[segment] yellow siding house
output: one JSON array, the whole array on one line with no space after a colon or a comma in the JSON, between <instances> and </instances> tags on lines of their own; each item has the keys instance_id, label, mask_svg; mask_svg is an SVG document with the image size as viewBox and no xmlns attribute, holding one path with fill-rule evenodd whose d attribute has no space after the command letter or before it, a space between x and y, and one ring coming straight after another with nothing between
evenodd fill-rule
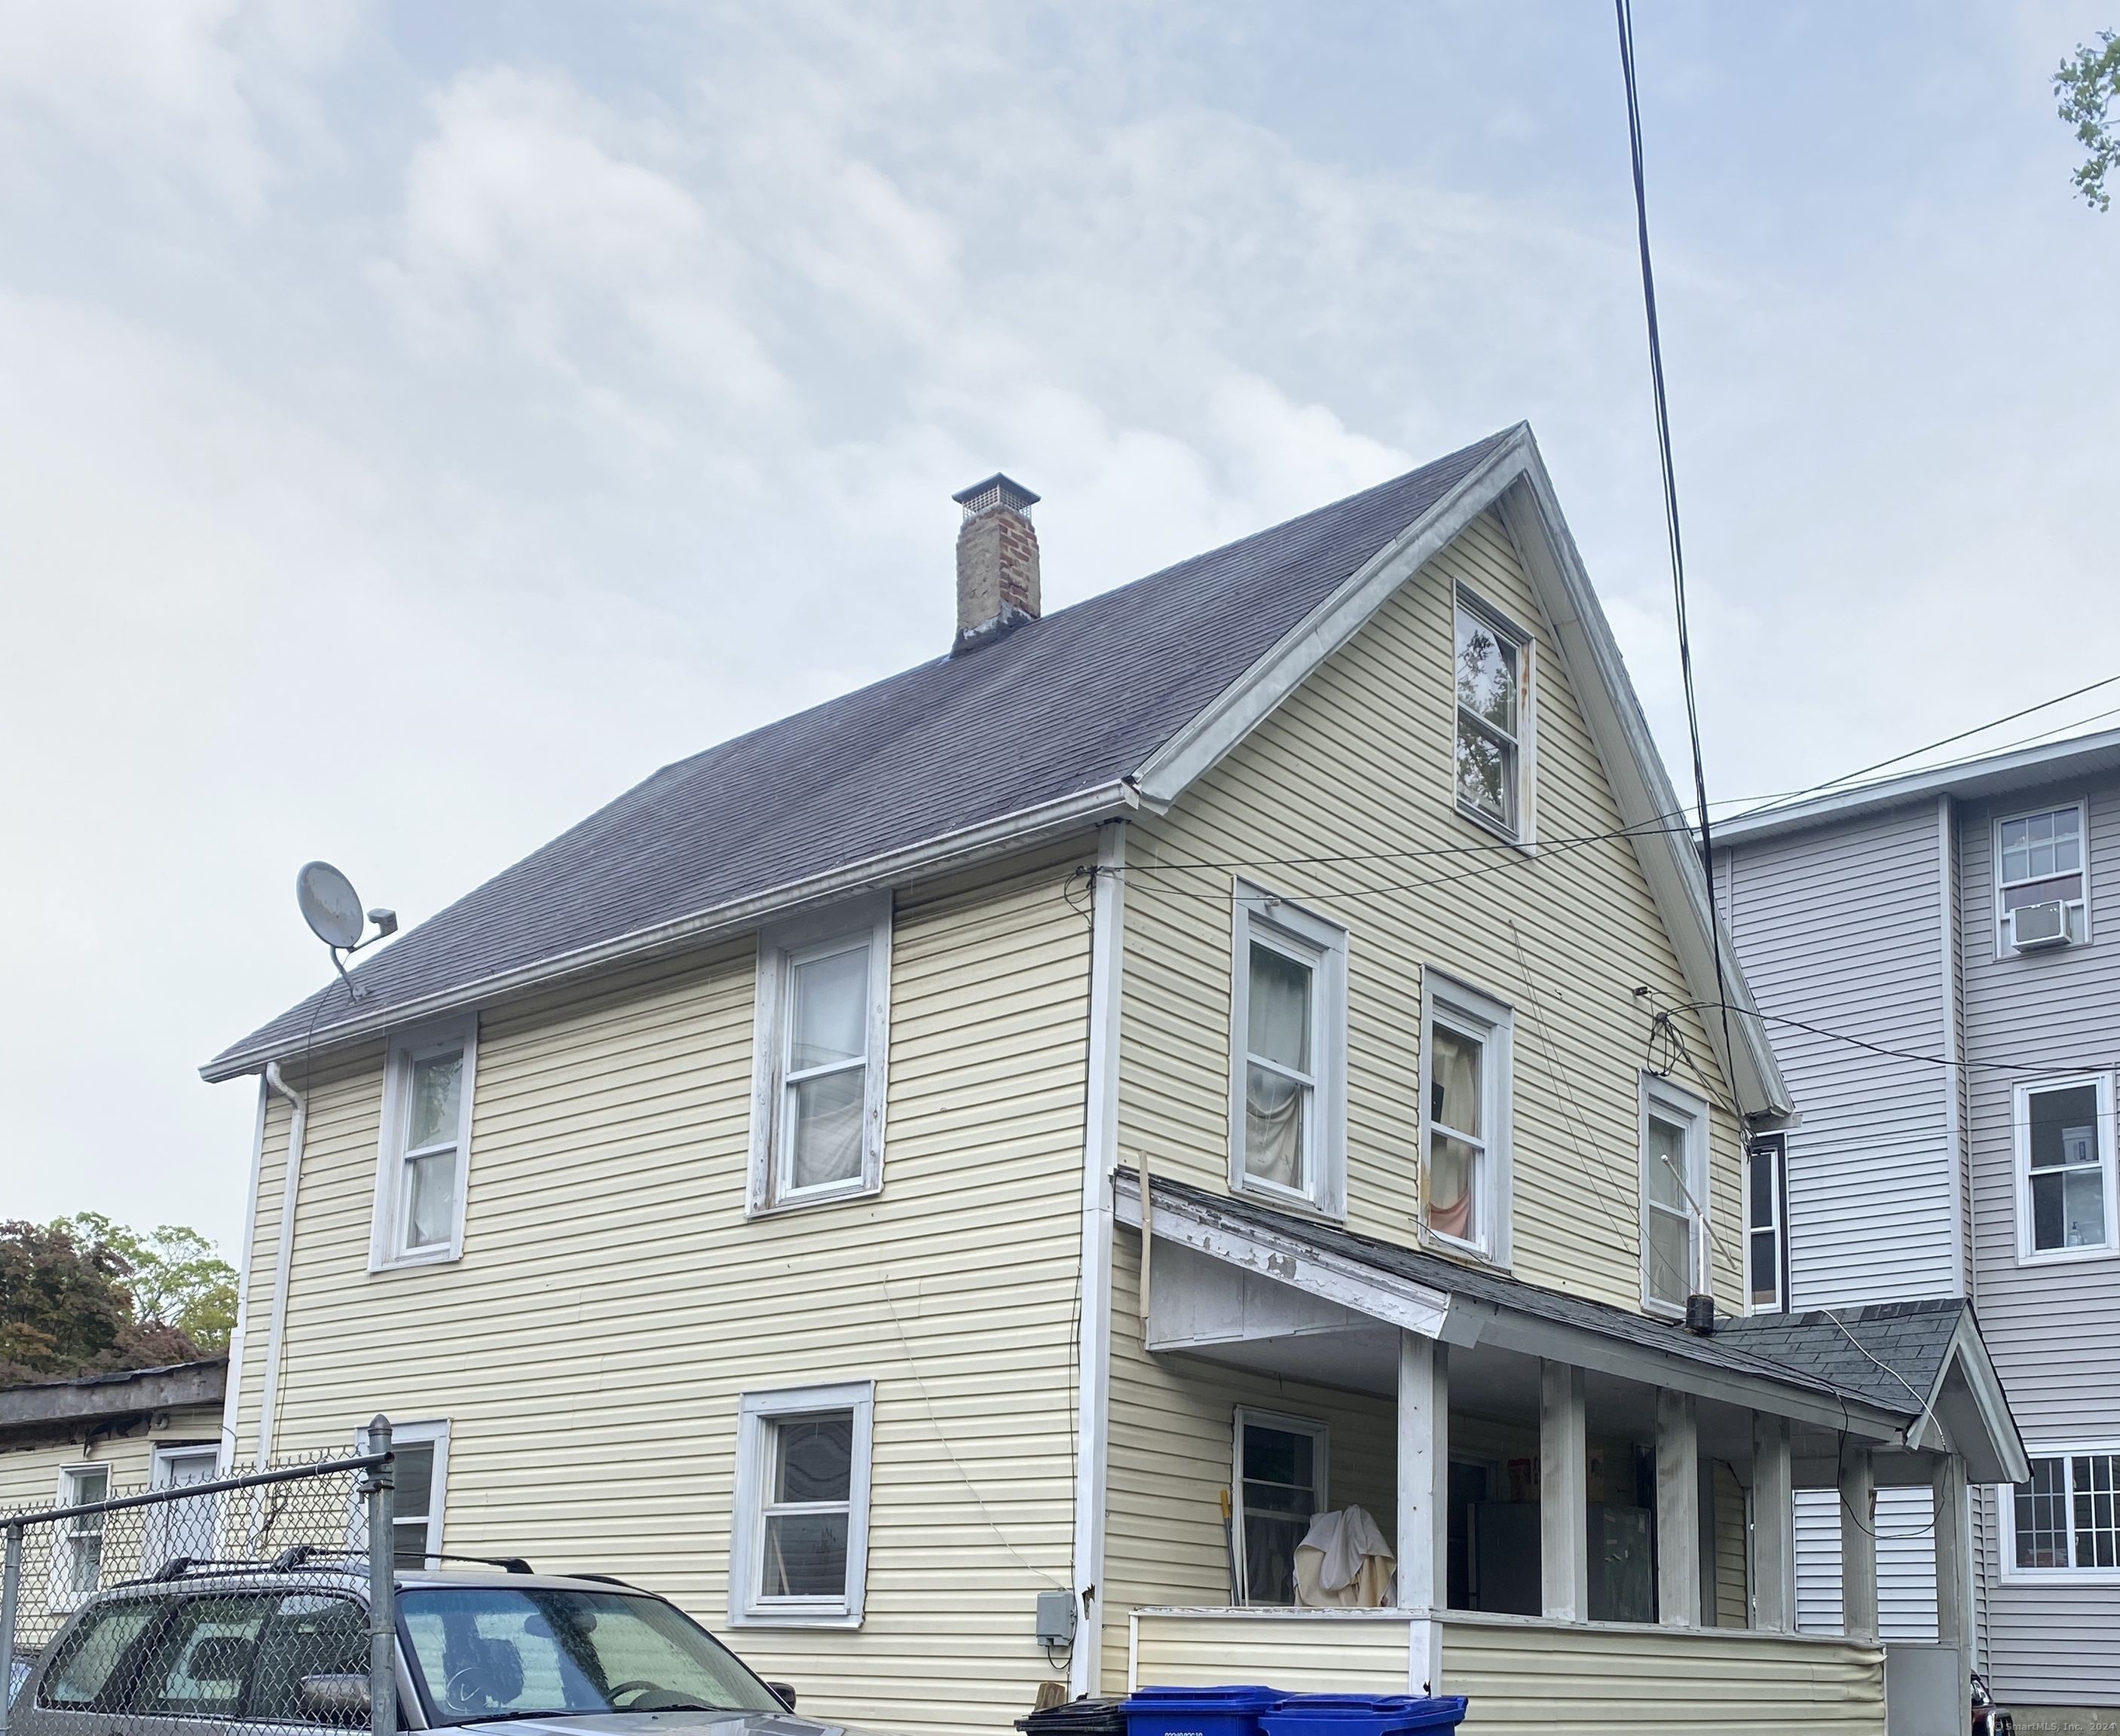
<instances>
[{"instance_id":1,"label":"yellow siding house","mask_svg":"<svg viewBox=\"0 0 2120 1736\"><path fill-rule=\"evenodd\" d=\"M1695 851L1527 428L1517 427L1392 481L1063 610L1043 614L1031 494L999 476L961 494L956 643L934 661L670 766L210 1062L209 1079L258 1075L260 1112L226 1451L238 1465L342 1445L378 1410L398 1426L401 1557L527 1556L542 1570L608 1572L672 1597L824 1718L912 1730L1002 1732L1052 1680L1079 1694L1206 1680L1466 1692L1473 1731L1568 1730L1613 1714L1634 1729L1885 1731L1885 1672L1862 1525L1848 1528L1844 1635L1794 1633L1790 1490L1919 1482L1938 1491L1939 1559L1965 1523L1964 1484L2023 1475L2022 1451L1970 1318L1947 1311L1873 1345L1749 1311L1779 1245L1746 1152L1792 1108L1737 966L1718 940Z\"/></svg>"}]
</instances>

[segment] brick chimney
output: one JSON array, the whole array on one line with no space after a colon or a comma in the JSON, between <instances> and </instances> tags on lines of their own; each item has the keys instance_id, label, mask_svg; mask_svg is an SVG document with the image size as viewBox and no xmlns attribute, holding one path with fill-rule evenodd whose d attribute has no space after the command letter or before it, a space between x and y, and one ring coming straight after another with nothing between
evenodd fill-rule
<instances>
[{"instance_id":1,"label":"brick chimney","mask_svg":"<svg viewBox=\"0 0 2120 1736\"><path fill-rule=\"evenodd\" d=\"M1041 498L999 473L952 496L965 509L957 546L957 629L952 655L962 654L993 642L1025 621L1037 620L1040 613L1040 573L1039 546L1030 508Z\"/></svg>"}]
</instances>

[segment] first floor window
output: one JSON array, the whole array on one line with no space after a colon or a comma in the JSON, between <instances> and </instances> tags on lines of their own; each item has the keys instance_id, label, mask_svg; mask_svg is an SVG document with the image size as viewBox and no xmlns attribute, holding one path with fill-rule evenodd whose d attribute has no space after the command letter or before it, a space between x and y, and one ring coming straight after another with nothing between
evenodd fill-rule
<instances>
[{"instance_id":1,"label":"first floor window","mask_svg":"<svg viewBox=\"0 0 2120 1736\"><path fill-rule=\"evenodd\" d=\"M1786 1153L1783 1136L1776 1135L1754 1141L1748 1149L1746 1177L1747 1224L1746 1262L1749 1306L1753 1312L1778 1311L1786 1309Z\"/></svg>"},{"instance_id":2,"label":"first floor window","mask_svg":"<svg viewBox=\"0 0 2120 1736\"><path fill-rule=\"evenodd\" d=\"M2006 950L2020 945L2017 912L2035 907L2059 907L2062 931L2070 941L2080 944L2087 936L2083 806L2075 804L2062 809L2001 819L1996 827L1998 942ZM2053 931L2050 926L2039 931L2042 940ZM2021 940L2029 945L2032 938L2029 931Z\"/></svg>"},{"instance_id":3,"label":"first floor window","mask_svg":"<svg viewBox=\"0 0 2120 1736\"><path fill-rule=\"evenodd\" d=\"M2016 1138L2020 1174L2020 1253L2029 1259L2108 1251L2113 1246L2113 1096L2110 1076L2100 1075L2018 1087L2016 1112Z\"/></svg>"},{"instance_id":4,"label":"first floor window","mask_svg":"<svg viewBox=\"0 0 2120 1736\"><path fill-rule=\"evenodd\" d=\"M2014 1562L2018 1569L2120 1569L2120 1453L2110 1450L2035 1457L2031 1460L2032 1478L2012 1490Z\"/></svg>"},{"instance_id":5,"label":"first floor window","mask_svg":"<svg viewBox=\"0 0 2120 1736\"><path fill-rule=\"evenodd\" d=\"M1707 1105L1652 1075L1643 1085L1642 1167L1642 1235L1644 1305L1653 1311L1683 1312L1689 1296L1704 1288L1702 1260L1707 1189Z\"/></svg>"},{"instance_id":6,"label":"first floor window","mask_svg":"<svg viewBox=\"0 0 2120 1736\"><path fill-rule=\"evenodd\" d=\"M1502 1200L1509 1108L1510 1013L1507 1007L1430 972L1425 991L1427 1008L1423 1032L1423 1102L1422 1220L1430 1232L1499 1260L1504 1256Z\"/></svg>"},{"instance_id":7,"label":"first floor window","mask_svg":"<svg viewBox=\"0 0 2120 1736\"><path fill-rule=\"evenodd\" d=\"M393 1042L386 1079L384 1132L373 1263L379 1267L453 1258L460 1254L476 1037L473 1028L460 1026L398 1037Z\"/></svg>"},{"instance_id":8,"label":"first floor window","mask_svg":"<svg viewBox=\"0 0 2120 1736\"><path fill-rule=\"evenodd\" d=\"M210 1495L149 1507L143 1515L142 1572L151 1572L177 1558L206 1559L222 1553L216 1546L217 1501ZM155 1447L151 1455L151 1487L156 1489L179 1488L212 1480L219 1474L219 1445L212 1443L173 1444Z\"/></svg>"},{"instance_id":9,"label":"first floor window","mask_svg":"<svg viewBox=\"0 0 2120 1736\"><path fill-rule=\"evenodd\" d=\"M1241 1492L1241 1525L1237 1541L1242 1601L1248 1604L1293 1604L1295 1601L1295 1553L1318 1515L1326 1511L1328 1432L1322 1423L1240 1409L1235 1413L1237 1483Z\"/></svg>"},{"instance_id":10,"label":"first floor window","mask_svg":"<svg viewBox=\"0 0 2120 1736\"><path fill-rule=\"evenodd\" d=\"M392 1446L393 1457L393 1557L398 1570L416 1571L438 1564L441 1552L451 1424L445 1420L403 1423L393 1425ZM365 1450L365 1433L356 1436L356 1443Z\"/></svg>"},{"instance_id":11,"label":"first floor window","mask_svg":"<svg viewBox=\"0 0 2120 1736\"><path fill-rule=\"evenodd\" d=\"M54 1564L58 1602L67 1607L100 1588L105 1515L97 1512L69 1516L58 1522L58 1547ZM62 1473L61 1503L66 1508L97 1505L111 1498L111 1478L108 1467L70 1467Z\"/></svg>"},{"instance_id":12,"label":"first floor window","mask_svg":"<svg viewBox=\"0 0 2120 1736\"><path fill-rule=\"evenodd\" d=\"M880 1187L885 1059L889 1038L890 905L887 898L824 919L766 931L760 941L751 1199L752 1210L832 1200Z\"/></svg>"},{"instance_id":13,"label":"first floor window","mask_svg":"<svg viewBox=\"0 0 2120 1736\"><path fill-rule=\"evenodd\" d=\"M752 1624L857 1626L863 1607L873 1386L860 1382L744 1395L739 1418L738 1461L732 1561L732 1619Z\"/></svg>"},{"instance_id":14,"label":"first floor window","mask_svg":"<svg viewBox=\"0 0 2120 1736\"><path fill-rule=\"evenodd\" d=\"M1340 1084L1345 1073L1346 931L1263 891L1239 884L1236 899L1236 967L1232 1033L1232 1186L1337 1212L1341 1208L1344 1133Z\"/></svg>"}]
</instances>

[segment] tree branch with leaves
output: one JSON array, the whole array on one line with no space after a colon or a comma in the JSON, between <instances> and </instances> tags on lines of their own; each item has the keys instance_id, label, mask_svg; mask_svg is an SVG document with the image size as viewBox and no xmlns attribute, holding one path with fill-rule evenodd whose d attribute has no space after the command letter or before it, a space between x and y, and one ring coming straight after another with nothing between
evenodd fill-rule
<instances>
[{"instance_id":1,"label":"tree branch with leaves","mask_svg":"<svg viewBox=\"0 0 2120 1736\"><path fill-rule=\"evenodd\" d=\"M2061 118L2075 125L2077 141L2090 152L2085 162L2074 172L2072 181L2088 202L2101 211L2109 211L2110 199L2105 187L2105 176L2120 158L2120 138L2117 138L2109 118L2111 104L2120 94L2120 36L2109 30L2099 32L2099 47L2079 46L2072 59L2064 60L2053 79Z\"/></svg>"}]
</instances>

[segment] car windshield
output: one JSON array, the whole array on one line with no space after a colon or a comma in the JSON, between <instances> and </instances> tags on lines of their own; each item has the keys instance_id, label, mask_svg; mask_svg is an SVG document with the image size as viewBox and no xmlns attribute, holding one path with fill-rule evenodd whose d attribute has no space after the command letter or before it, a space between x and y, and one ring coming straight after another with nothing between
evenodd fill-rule
<instances>
[{"instance_id":1,"label":"car windshield","mask_svg":"<svg viewBox=\"0 0 2120 1736\"><path fill-rule=\"evenodd\" d=\"M775 1712L784 1709L768 1689L715 1640L669 1604L645 1595L539 1588L407 1589L399 1606L420 1674L440 1722L452 1724L555 1715L690 1709Z\"/></svg>"}]
</instances>

